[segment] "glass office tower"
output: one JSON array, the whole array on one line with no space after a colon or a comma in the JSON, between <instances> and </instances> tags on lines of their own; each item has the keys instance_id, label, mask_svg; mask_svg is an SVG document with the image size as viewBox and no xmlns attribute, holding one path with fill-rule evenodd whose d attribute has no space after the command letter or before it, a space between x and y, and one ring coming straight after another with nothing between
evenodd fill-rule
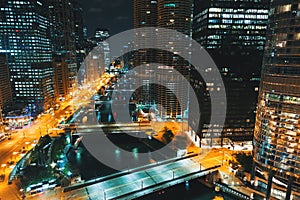
<instances>
[{"instance_id":1,"label":"glass office tower","mask_svg":"<svg viewBox=\"0 0 300 200\"><path fill-rule=\"evenodd\" d=\"M48 33L49 24L47 7L44 1L34 1L30 0L18 1L13 1L5 0L0 2L0 52L5 54L7 58L7 62L10 73L10 80L12 84L12 90L14 103L16 103L24 107L28 107L32 113L38 113L50 107L53 101L54 90L53 87L53 73L51 49L51 45Z\"/></svg>"},{"instance_id":2,"label":"glass office tower","mask_svg":"<svg viewBox=\"0 0 300 200\"><path fill-rule=\"evenodd\" d=\"M263 57L263 53L266 39L266 33L268 21L269 0L263 0L259 1L255 0L233 2L230 0L213 0L209 1L205 0L195 0L194 10L193 31L193 38L206 49L213 59L220 70L226 88L227 100L227 111L226 120L221 134L219 128L209 131L210 121L210 100L208 92L216 89L213 83L204 84L200 77L195 76L195 73L191 73L191 82L196 91L199 96L199 101L203 103L201 107L202 115L202 123L197 133L202 137L210 140L203 140L204 144L208 143L213 144L223 144L223 138L229 138L235 141L252 141L255 123L255 113L257 102L259 82ZM213 127L221 127L219 124L214 124Z\"/></svg>"},{"instance_id":3,"label":"glass office tower","mask_svg":"<svg viewBox=\"0 0 300 200\"><path fill-rule=\"evenodd\" d=\"M273 196L280 199L300 199L300 138L300 59L299 55L300 51L300 5L299 1L292 1L282 0L280 1L271 1L270 20L263 67L263 71L259 96L254 139L254 164L253 172L256 172L255 184L266 189L267 199Z\"/></svg>"}]
</instances>

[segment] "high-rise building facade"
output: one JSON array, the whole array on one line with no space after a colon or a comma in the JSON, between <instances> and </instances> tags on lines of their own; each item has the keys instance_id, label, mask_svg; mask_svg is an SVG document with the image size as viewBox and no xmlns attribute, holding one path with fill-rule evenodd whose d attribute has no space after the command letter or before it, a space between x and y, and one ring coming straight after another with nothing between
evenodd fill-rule
<instances>
[{"instance_id":1,"label":"high-rise building facade","mask_svg":"<svg viewBox=\"0 0 300 200\"><path fill-rule=\"evenodd\" d=\"M48 108L52 105L54 92L52 79L53 75L53 68L51 64L52 58L50 40L48 36L49 26L47 7L44 1L33 1L29 0L25 1L4 1L0 1L0 52L6 54L8 66L10 73L10 78L12 86L12 90L14 103L24 106L28 106L32 113L38 113Z\"/></svg>"},{"instance_id":2,"label":"high-rise building facade","mask_svg":"<svg viewBox=\"0 0 300 200\"><path fill-rule=\"evenodd\" d=\"M80 50L83 49L84 41L84 25L83 14L83 10L81 6L77 0L73 2L73 9L75 32L75 42L76 50Z\"/></svg>"},{"instance_id":3,"label":"high-rise building facade","mask_svg":"<svg viewBox=\"0 0 300 200\"><path fill-rule=\"evenodd\" d=\"M183 34L187 37L191 37L192 31L192 24L193 4L193 0L180 1L182 0L158 0L158 27L174 30L172 35L161 33L157 40L157 45L168 43L169 52L163 51L158 51L157 56L159 67L156 75L159 86L157 92L158 104L160 105L159 112L161 117L184 118L188 110L188 100L189 94L187 89L187 85L189 80L189 63L174 52L174 49L188 51L191 43L186 43L185 39L180 39L179 33ZM177 91L177 96L172 91L172 90ZM174 73L175 71L179 72L179 75ZM172 78L169 78L171 74Z\"/></svg>"},{"instance_id":4,"label":"high-rise building facade","mask_svg":"<svg viewBox=\"0 0 300 200\"><path fill-rule=\"evenodd\" d=\"M138 72L138 74L141 79L139 85L143 85L135 92L135 96L138 102L145 104L155 104L157 95L156 90L156 86L149 83L154 81L156 78L155 74L151 73L151 69L149 67L149 63L157 63L157 56L156 58L157 51L153 49L136 49L142 46L150 46L156 44L156 38L154 35L150 34L145 31L141 32L142 31L137 31L135 41L134 40L136 50L134 53L134 66L136 67L142 65L144 66ZM136 29L150 27L157 27L157 0L134 0L134 28Z\"/></svg>"},{"instance_id":5,"label":"high-rise building facade","mask_svg":"<svg viewBox=\"0 0 300 200\"><path fill-rule=\"evenodd\" d=\"M193 36L199 43L209 49L225 48L230 49L234 47L238 48L251 46L255 49L263 50L265 42L265 32L267 27L268 15L268 0L254 1L256 0L240 1L237 3L232 3L232 1L228 1L214 0L210 1L200 0L195 0Z\"/></svg>"},{"instance_id":6,"label":"high-rise building facade","mask_svg":"<svg viewBox=\"0 0 300 200\"><path fill-rule=\"evenodd\" d=\"M74 85L77 74L77 68L76 52L76 48L80 43L80 38L82 37L81 28L82 30L81 18L80 14L82 14L80 7L76 0L67 0L63 1L59 0L47 0L49 11L50 27L50 31L52 46L52 51L56 59L59 55L61 58L55 60L61 60L62 63L57 66L65 66L67 63L68 69L68 78L69 76L68 84L69 84L67 93L66 95L70 94L71 90ZM61 74L64 69L61 69L60 73L58 67L55 71ZM61 97L56 96L56 100ZM59 80L56 77L55 80Z\"/></svg>"},{"instance_id":7,"label":"high-rise building facade","mask_svg":"<svg viewBox=\"0 0 300 200\"><path fill-rule=\"evenodd\" d=\"M74 51L76 50L75 41L76 41L75 36L75 23L74 8L73 1L71 0L62 1L58 0L49 0L48 2L50 22L51 24L51 28L50 30L53 50L54 54L63 55L70 59L74 57Z\"/></svg>"},{"instance_id":8,"label":"high-rise building facade","mask_svg":"<svg viewBox=\"0 0 300 200\"><path fill-rule=\"evenodd\" d=\"M193 38L207 50L215 62L221 73L225 85L227 97L227 113L225 123L222 131L215 129L218 132L222 132L222 135L212 132L208 132L210 116L210 100L208 92L214 90L214 83L204 83L200 77L193 76L193 72L191 78L192 84L197 92L199 100L201 102L202 121L197 132L203 138L208 138L222 144L222 140L218 140L225 137L234 140L252 140L253 136L255 120L255 112L256 108L261 67L263 56L263 52L266 39L266 33L268 21L269 0L255 1L257 0L241 1L238 2L215 0L208 1L204 0L195 0L194 5ZM214 127L222 127L215 123Z\"/></svg>"},{"instance_id":9,"label":"high-rise building facade","mask_svg":"<svg viewBox=\"0 0 300 200\"><path fill-rule=\"evenodd\" d=\"M110 30L105 28L97 28L95 31L94 36L90 40L94 45L92 49L94 48L97 53L101 48L101 55L102 53L101 63L99 66L107 69L109 68L112 60L110 54L110 45L108 40L110 36ZM102 63L102 60L104 60L104 63ZM97 47L97 48L94 47L98 46ZM87 64L86 62L85 64Z\"/></svg>"},{"instance_id":10,"label":"high-rise building facade","mask_svg":"<svg viewBox=\"0 0 300 200\"><path fill-rule=\"evenodd\" d=\"M109 38L110 36L110 31L107 29L101 28L97 28L95 31L94 37L96 41L101 42L99 41L103 41Z\"/></svg>"},{"instance_id":11,"label":"high-rise building facade","mask_svg":"<svg viewBox=\"0 0 300 200\"><path fill-rule=\"evenodd\" d=\"M191 44L184 44L174 38L178 36L160 32L159 37L151 32L143 31L138 30L136 34L135 42L134 65L136 67L142 65L142 70L138 72L141 81L139 90L136 93L137 100L141 103L157 107L160 118L171 118L182 117L183 113L187 110L187 104L188 94L186 88L188 87L182 82L189 76L188 64L176 54L171 53L177 48L183 49L185 45L189 46ZM156 0L158 1L148 0L134 0L134 26L137 30L138 28L154 27L171 29L191 37L192 12L193 2L192 0L184 1ZM175 45L168 46L169 52L165 51L161 51L159 45L167 43ZM155 46L159 47L157 49L145 48L139 48L144 47ZM156 67L156 73L153 73L153 67ZM180 75L171 72L176 71L182 74ZM150 66L155 63L160 66ZM177 95L171 91L177 91ZM152 81L158 84L151 84ZM172 73L172 78L169 77ZM179 101L183 103L180 105Z\"/></svg>"},{"instance_id":12,"label":"high-rise building facade","mask_svg":"<svg viewBox=\"0 0 300 200\"><path fill-rule=\"evenodd\" d=\"M262 172L265 178L255 179L255 184L266 188L267 199L270 199L272 195L278 199L300 199L300 156L299 152L300 142L300 70L300 59L299 55L300 51L300 20L300 5L299 1L291 1L283 0L281 1L271 1L270 8L270 21L265 52L261 84L259 95L254 138L254 160L255 164L253 169L258 178Z\"/></svg>"},{"instance_id":13,"label":"high-rise building facade","mask_svg":"<svg viewBox=\"0 0 300 200\"><path fill-rule=\"evenodd\" d=\"M157 1L153 0L134 0L134 28L155 27L157 27ZM135 66L138 66L142 64L146 64L153 63L157 62L156 55L156 51L151 49L141 49L135 52L135 58L134 62ZM150 46L149 44L155 43L155 37L146 33L138 33L143 35L141 35L137 36L135 41L137 49L139 46Z\"/></svg>"},{"instance_id":14,"label":"high-rise building facade","mask_svg":"<svg viewBox=\"0 0 300 200\"><path fill-rule=\"evenodd\" d=\"M54 56L53 59L54 77L54 78L55 97L59 99L56 100L58 100L67 96L69 91L69 82L68 63L61 59L64 59L60 56Z\"/></svg>"},{"instance_id":15,"label":"high-rise building facade","mask_svg":"<svg viewBox=\"0 0 300 200\"><path fill-rule=\"evenodd\" d=\"M7 60L5 54L0 54L0 94L0 109L5 110L12 106L13 102L11 88L9 72ZM0 114L1 116L1 112Z\"/></svg>"}]
</instances>

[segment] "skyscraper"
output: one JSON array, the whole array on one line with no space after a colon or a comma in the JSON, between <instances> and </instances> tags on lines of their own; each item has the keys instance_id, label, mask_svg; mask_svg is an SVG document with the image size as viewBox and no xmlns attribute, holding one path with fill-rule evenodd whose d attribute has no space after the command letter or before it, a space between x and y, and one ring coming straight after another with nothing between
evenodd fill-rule
<instances>
[{"instance_id":1,"label":"skyscraper","mask_svg":"<svg viewBox=\"0 0 300 200\"><path fill-rule=\"evenodd\" d=\"M134 0L134 28L153 27L157 27L157 1L149 0ZM138 66L142 64L148 64L150 63L157 62L156 56L156 52L154 50L148 49L142 49L135 52L135 57L134 62L135 66ZM151 44L151 43L155 42L153 36L145 33L143 33L143 35L136 37L136 41L135 42L137 48L139 45L143 45L148 46L147 44Z\"/></svg>"},{"instance_id":2,"label":"skyscraper","mask_svg":"<svg viewBox=\"0 0 300 200\"><path fill-rule=\"evenodd\" d=\"M52 47L52 51L56 59L59 55L62 58L55 61L60 60L65 63L58 64L61 66L65 66L67 63L68 69L68 78L69 76L68 85L69 83L67 95L70 92L75 82L77 74L76 46L76 42L79 42L80 36L79 30L81 25L78 22L81 20L77 20L77 24L75 21L81 17L79 16L74 16L80 14L80 10L76 0L68 0L64 1L56 0L47 0L49 11L50 25L50 31ZM56 67L57 68L56 73L60 69ZM78 25L78 27L75 26Z\"/></svg>"},{"instance_id":3,"label":"skyscraper","mask_svg":"<svg viewBox=\"0 0 300 200\"><path fill-rule=\"evenodd\" d=\"M75 42L76 50L80 50L83 49L84 39L84 35L83 14L83 10L81 6L77 0L75 0L73 3L74 22L75 30Z\"/></svg>"},{"instance_id":4,"label":"skyscraper","mask_svg":"<svg viewBox=\"0 0 300 200\"><path fill-rule=\"evenodd\" d=\"M270 20L263 66L263 71L259 95L254 138L254 160L255 164L253 170L259 177L259 172L263 174L265 178L255 179L255 184L266 188L267 200L272 196L281 199L300 199L300 162L299 148L300 122L300 59L299 55L300 51L299 43L300 39L300 25L299 21L300 13L300 6L299 1L291 1L284 0L280 1L271 1L270 10Z\"/></svg>"},{"instance_id":5,"label":"skyscraper","mask_svg":"<svg viewBox=\"0 0 300 200\"><path fill-rule=\"evenodd\" d=\"M95 31L94 37L96 41L100 42L105 40L109 38L110 36L110 31L107 29L101 28L97 28Z\"/></svg>"},{"instance_id":6,"label":"skyscraper","mask_svg":"<svg viewBox=\"0 0 300 200\"><path fill-rule=\"evenodd\" d=\"M9 72L8 65L5 54L0 54L0 94L0 109L6 109L10 106L12 106L13 101L12 96ZM1 112L0 114L1 116Z\"/></svg>"},{"instance_id":7,"label":"skyscraper","mask_svg":"<svg viewBox=\"0 0 300 200\"><path fill-rule=\"evenodd\" d=\"M187 89L188 88L186 80L189 80L189 63L188 63L176 53L170 53L177 49L188 51L190 44L187 44L184 39L179 40L179 35L175 31L172 35L161 33L157 40L157 45L164 44L168 41L168 46L169 52L163 51L159 51L157 54L158 62L161 66L158 67L157 76L158 84L163 85L168 87L159 86L157 93L158 103L160 106L159 110L161 117L182 118L184 117L185 113L188 109L188 97L189 95ZM181 33L191 38L192 30L192 24L193 4L193 0L180 1L182 0L158 0L158 27L170 29ZM180 75L175 75L174 70L179 71ZM177 91L177 95L174 94L171 89ZM168 79L169 76L172 75L172 79ZM181 102L181 105L178 103Z\"/></svg>"},{"instance_id":8,"label":"skyscraper","mask_svg":"<svg viewBox=\"0 0 300 200\"><path fill-rule=\"evenodd\" d=\"M156 102L156 86L149 83L156 79L155 74L151 73L149 66L150 63L157 63L156 50L152 49L139 49L134 52L134 66L144 65L137 74L141 77L141 83L138 83L143 86L135 92L135 96L140 103L151 104ZM149 27L157 27L157 1L153 0L134 0L134 29ZM135 41L135 48L139 48L141 46L149 46L153 44L156 44L156 40L155 36L144 31L144 32L137 31Z\"/></svg>"},{"instance_id":9,"label":"skyscraper","mask_svg":"<svg viewBox=\"0 0 300 200\"><path fill-rule=\"evenodd\" d=\"M69 81L68 64L69 63L65 62L61 56L54 55L53 58L54 76L54 80L55 96L57 99L58 100L64 98L65 98L69 91Z\"/></svg>"},{"instance_id":10,"label":"skyscraper","mask_svg":"<svg viewBox=\"0 0 300 200\"><path fill-rule=\"evenodd\" d=\"M196 0L194 7L193 38L205 48L214 60L220 71L226 88L227 100L227 114L225 123L223 128L222 135L207 132L210 118L210 100L208 95L208 91L214 90L214 83L203 83L200 77L196 77L192 72L192 83L198 94L204 94L199 96L199 99L202 103L202 125L197 132L204 138L215 138L210 140L215 140L222 143L224 141L217 138L229 138L233 140L252 140L254 130L255 116L261 67L265 42L268 19L269 0L255 1L257 0L241 1L237 2L216 0L209 1L203 0ZM219 125L213 125L218 127Z\"/></svg>"},{"instance_id":11,"label":"skyscraper","mask_svg":"<svg viewBox=\"0 0 300 200\"><path fill-rule=\"evenodd\" d=\"M62 1L58 0L48 0L49 13L51 28L50 30L53 49L53 52L56 54L65 56L69 59L73 58L75 49L75 23L74 8L73 1L71 0Z\"/></svg>"},{"instance_id":12,"label":"skyscraper","mask_svg":"<svg viewBox=\"0 0 300 200\"><path fill-rule=\"evenodd\" d=\"M143 64L143 70L138 72L138 74L141 78L142 82L138 84L143 86L136 92L139 103L156 104L161 118L169 118L182 117L183 113L187 110L187 100L188 94L186 89L187 87L182 81L186 79L188 75L188 64L176 54L172 54L173 50L177 48L181 49L190 44L184 44L177 40L175 35L169 35L161 32L160 36L154 35L145 31L137 31L135 41L136 50L134 56L134 64L136 67ZM192 0L184 1L180 1L160 0L156 1L148 0L134 0L134 24L135 28L152 27L158 27L171 29L191 37L192 7ZM170 53L159 50L159 44L164 44L167 42L175 44L168 46ZM153 69L149 64L158 63L162 66L156 66L157 68L156 73L153 73ZM146 46L154 46L157 44L158 49L152 49L148 48L144 49L139 49L139 47ZM170 73L177 71L183 75L178 76L174 73ZM177 97L171 90L178 91ZM172 80L166 77L173 74ZM180 99L183 104L179 105ZM158 84L149 84L153 82Z\"/></svg>"},{"instance_id":13,"label":"skyscraper","mask_svg":"<svg viewBox=\"0 0 300 200\"><path fill-rule=\"evenodd\" d=\"M4 1L6 0L0 2L0 52L6 54L12 86L13 99L15 103L23 107L28 106L32 113L38 113L48 108L52 105L54 92L52 79L53 73L53 68L51 64L52 58L50 41L48 35L49 22L47 8L44 1Z\"/></svg>"}]
</instances>

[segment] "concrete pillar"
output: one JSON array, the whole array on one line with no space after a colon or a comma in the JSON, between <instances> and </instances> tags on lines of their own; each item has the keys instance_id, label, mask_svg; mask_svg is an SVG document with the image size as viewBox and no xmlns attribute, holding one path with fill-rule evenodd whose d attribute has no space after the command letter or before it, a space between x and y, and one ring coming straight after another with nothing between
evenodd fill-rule
<instances>
[{"instance_id":1,"label":"concrete pillar","mask_svg":"<svg viewBox=\"0 0 300 200\"><path fill-rule=\"evenodd\" d=\"M271 168L269 171L268 178L267 188L266 195L266 200L270 200L271 194L272 185L272 181L274 174L274 172Z\"/></svg>"},{"instance_id":2,"label":"concrete pillar","mask_svg":"<svg viewBox=\"0 0 300 200\"><path fill-rule=\"evenodd\" d=\"M256 164L257 163L253 162L251 172L251 176L250 180L254 180L255 178L256 168Z\"/></svg>"},{"instance_id":3,"label":"concrete pillar","mask_svg":"<svg viewBox=\"0 0 300 200\"><path fill-rule=\"evenodd\" d=\"M290 200L291 199L291 195L292 187L294 180L294 176L290 176L288 180L288 184L286 193L286 197L285 200Z\"/></svg>"}]
</instances>

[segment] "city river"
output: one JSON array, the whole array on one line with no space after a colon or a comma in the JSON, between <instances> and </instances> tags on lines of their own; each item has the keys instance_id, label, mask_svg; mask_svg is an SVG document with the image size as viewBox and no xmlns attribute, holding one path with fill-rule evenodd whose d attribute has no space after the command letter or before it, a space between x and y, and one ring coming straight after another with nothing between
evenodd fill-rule
<instances>
[{"instance_id":1,"label":"city river","mask_svg":"<svg viewBox=\"0 0 300 200\"><path fill-rule=\"evenodd\" d=\"M136 200L172 200L176 199L181 200L223 200L221 199L229 200L233 200L233 199L223 194L217 193L212 189L208 188L202 184L198 180L194 180L189 182L172 187L162 191L160 191L138 199ZM119 172L101 163L92 156L86 149L82 144L76 152L71 150L68 156L70 160L73 167L77 168L80 174L82 179L87 180L112 174L117 172ZM131 151L134 156L134 152L151 152L154 148L158 148L161 144L153 139L149 144L149 140L145 139L143 140L130 137L125 134L123 135L111 136L111 140L115 143L121 148ZM151 159L151 154L149 154L149 164L152 158ZM118 160L118 156L116 153L116 160ZM147 141L147 145L145 144Z\"/></svg>"}]
</instances>

